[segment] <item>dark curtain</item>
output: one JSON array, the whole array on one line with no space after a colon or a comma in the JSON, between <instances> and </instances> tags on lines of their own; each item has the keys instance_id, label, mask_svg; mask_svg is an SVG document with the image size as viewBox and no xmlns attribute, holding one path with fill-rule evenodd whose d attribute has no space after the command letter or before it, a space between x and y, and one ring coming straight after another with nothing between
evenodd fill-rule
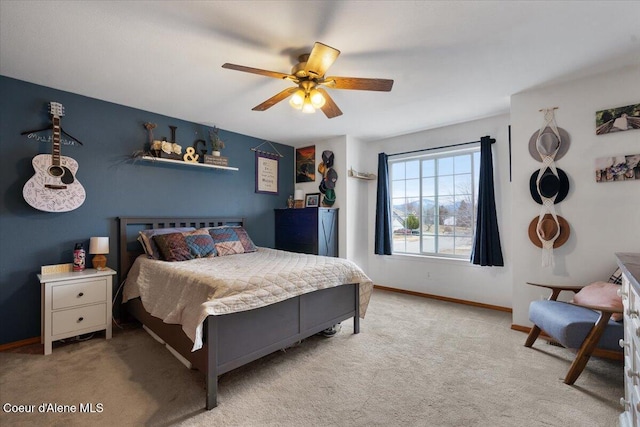
<instances>
[{"instance_id":1,"label":"dark curtain","mask_svg":"<svg viewBox=\"0 0 640 427\"><path fill-rule=\"evenodd\" d=\"M388 255L392 255L391 232L391 212L389 194L388 159L388 156L384 153L379 153L378 160L378 170L376 215L375 238L375 254Z\"/></svg>"},{"instance_id":2,"label":"dark curtain","mask_svg":"<svg viewBox=\"0 0 640 427\"><path fill-rule=\"evenodd\" d=\"M471 263L484 266L504 266L503 256L501 249L497 219L494 193L492 155L491 146L495 140L487 136L481 138L481 154L479 180L479 187L477 217L474 246L471 256Z\"/></svg>"}]
</instances>

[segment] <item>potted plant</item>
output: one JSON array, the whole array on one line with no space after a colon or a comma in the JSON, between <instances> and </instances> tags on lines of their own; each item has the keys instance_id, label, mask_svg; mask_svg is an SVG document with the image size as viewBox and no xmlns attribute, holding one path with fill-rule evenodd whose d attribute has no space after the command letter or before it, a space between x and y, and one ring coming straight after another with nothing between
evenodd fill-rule
<instances>
[{"instance_id":1,"label":"potted plant","mask_svg":"<svg viewBox=\"0 0 640 427\"><path fill-rule=\"evenodd\" d=\"M219 129L214 126L213 130L209 130L209 136L211 140L212 144L212 155L215 156L219 157L221 154L221 149L225 148L225 145L218 135Z\"/></svg>"}]
</instances>

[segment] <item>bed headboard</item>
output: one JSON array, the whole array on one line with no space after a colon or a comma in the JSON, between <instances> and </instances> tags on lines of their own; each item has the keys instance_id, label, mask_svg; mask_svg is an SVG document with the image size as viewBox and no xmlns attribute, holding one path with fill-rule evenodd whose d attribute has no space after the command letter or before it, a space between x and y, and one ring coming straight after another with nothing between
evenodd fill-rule
<instances>
[{"instance_id":1,"label":"bed headboard","mask_svg":"<svg viewBox=\"0 0 640 427\"><path fill-rule=\"evenodd\" d=\"M144 252L140 244L137 240L140 231L146 229L153 229L173 227L192 227L196 228L211 227L227 225L239 225L244 226L244 218L225 217L221 218L215 217L192 217L188 218L172 217L119 217L119 272L120 282L125 279L131 266L136 258Z\"/></svg>"}]
</instances>

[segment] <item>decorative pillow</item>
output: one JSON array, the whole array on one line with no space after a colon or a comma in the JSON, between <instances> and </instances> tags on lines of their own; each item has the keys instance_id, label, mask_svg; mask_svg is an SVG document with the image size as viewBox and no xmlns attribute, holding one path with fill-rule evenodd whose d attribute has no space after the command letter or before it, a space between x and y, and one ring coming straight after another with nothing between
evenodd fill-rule
<instances>
[{"instance_id":1,"label":"decorative pillow","mask_svg":"<svg viewBox=\"0 0 640 427\"><path fill-rule=\"evenodd\" d=\"M255 252L257 248L244 228L240 226L223 226L208 228L209 233L213 239L216 250L219 256Z\"/></svg>"},{"instance_id":2,"label":"decorative pillow","mask_svg":"<svg viewBox=\"0 0 640 427\"><path fill-rule=\"evenodd\" d=\"M182 233L185 238L187 245L189 248L190 252L194 258L199 258L216 256L216 250L213 239L206 229L199 229L192 232L186 232Z\"/></svg>"},{"instance_id":3,"label":"decorative pillow","mask_svg":"<svg viewBox=\"0 0 640 427\"><path fill-rule=\"evenodd\" d=\"M185 232L156 235L153 238L163 259L167 261L184 261L196 258L214 256L216 255L216 250L213 243L213 239L205 229Z\"/></svg>"},{"instance_id":4,"label":"decorative pillow","mask_svg":"<svg viewBox=\"0 0 640 427\"><path fill-rule=\"evenodd\" d=\"M609 283L613 283L619 285L623 284L622 283L622 272L620 268L617 268L613 274L610 277L608 281Z\"/></svg>"},{"instance_id":5,"label":"decorative pillow","mask_svg":"<svg viewBox=\"0 0 640 427\"><path fill-rule=\"evenodd\" d=\"M140 231L138 240L142 243L145 253L152 258L157 259L161 259L162 257L156 244L153 239L154 236L159 235L189 231L193 231L196 229L193 227L183 227L181 228L167 228L151 229Z\"/></svg>"},{"instance_id":6,"label":"decorative pillow","mask_svg":"<svg viewBox=\"0 0 640 427\"><path fill-rule=\"evenodd\" d=\"M601 282L595 282L582 288L574 297L572 302L579 304L594 306L598 306L622 310L623 308L622 298L616 293L620 288L620 286L613 283L605 282L599 281ZM611 317L612 320L617 321L622 320L622 313L614 313Z\"/></svg>"},{"instance_id":7,"label":"decorative pillow","mask_svg":"<svg viewBox=\"0 0 640 427\"><path fill-rule=\"evenodd\" d=\"M151 257L151 253L148 252L149 250L143 238L142 239L142 235L139 235L136 240L140 243L144 251L144 253L150 257Z\"/></svg>"}]
</instances>

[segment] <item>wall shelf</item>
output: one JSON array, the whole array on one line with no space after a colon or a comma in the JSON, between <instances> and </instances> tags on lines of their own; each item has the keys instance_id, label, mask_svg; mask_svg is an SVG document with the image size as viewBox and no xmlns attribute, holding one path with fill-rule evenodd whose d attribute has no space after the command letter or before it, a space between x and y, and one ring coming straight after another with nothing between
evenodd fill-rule
<instances>
[{"instance_id":1,"label":"wall shelf","mask_svg":"<svg viewBox=\"0 0 640 427\"><path fill-rule=\"evenodd\" d=\"M189 162L185 161L168 159L150 156L143 156L139 158L146 161L155 162L160 162L164 163L177 164L187 166L200 167L218 169L238 171L238 167L222 166L193 162Z\"/></svg>"},{"instance_id":2,"label":"wall shelf","mask_svg":"<svg viewBox=\"0 0 640 427\"><path fill-rule=\"evenodd\" d=\"M351 177L364 180L374 180L376 179L376 175L372 173L368 173L358 172L352 169L349 169L348 174L349 177Z\"/></svg>"}]
</instances>

